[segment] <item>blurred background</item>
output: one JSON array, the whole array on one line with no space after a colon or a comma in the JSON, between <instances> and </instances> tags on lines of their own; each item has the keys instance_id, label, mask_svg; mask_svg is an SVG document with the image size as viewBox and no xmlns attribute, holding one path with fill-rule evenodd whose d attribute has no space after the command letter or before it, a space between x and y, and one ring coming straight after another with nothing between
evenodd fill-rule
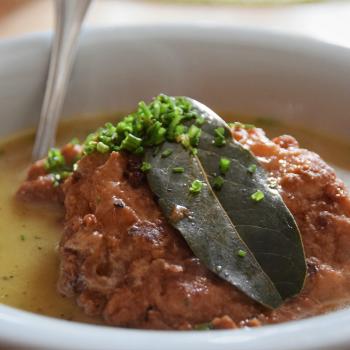
<instances>
[{"instance_id":1,"label":"blurred background","mask_svg":"<svg viewBox=\"0 0 350 350\"><path fill-rule=\"evenodd\" d=\"M311 36L329 42L344 46L350 47L350 1L344 0L313 1L307 0L196 0L189 1L183 0L134 1L129 0L95 0L87 16L86 24L90 26L103 26L133 24L176 23L210 23L214 25L228 24L249 27L277 30ZM33 32L50 30L53 25L53 0L0 0L0 39L17 36Z\"/></svg>"}]
</instances>

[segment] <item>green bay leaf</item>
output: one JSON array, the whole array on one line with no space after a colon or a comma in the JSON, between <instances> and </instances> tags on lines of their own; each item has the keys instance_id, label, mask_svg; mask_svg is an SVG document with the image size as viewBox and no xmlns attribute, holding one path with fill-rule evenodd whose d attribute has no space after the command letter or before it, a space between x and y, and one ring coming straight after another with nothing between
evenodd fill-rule
<instances>
[{"instance_id":1,"label":"green bay leaf","mask_svg":"<svg viewBox=\"0 0 350 350\"><path fill-rule=\"evenodd\" d=\"M234 226L212 189L198 159L190 155L180 144L167 142L162 145L159 152L154 156L152 150L146 152L146 161L153 165L147 175L148 181L152 191L159 199L159 204L165 215L173 226L178 229L195 255L212 271L241 290L250 297L269 307L276 307L280 305L282 300L277 290L269 278L264 272L237 232ZM203 182L202 190L196 194L190 193L189 189L194 180L199 180ZM161 151L168 148L173 149L172 157L161 158ZM184 174L175 174L171 171L176 165L184 168ZM243 258L238 255L239 251L244 251L248 254Z\"/></svg>"},{"instance_id":2,"label":"green bay leaf","mask_svg":"<svg viewBox=\"0 0 350 350\"><path fill-rule=\"evenodd\" d=\"M192 155L179 144L170 142L164 143L156 155L151 149L146 151L145 158L152 166L147 176L150 187L159 199L159 203L165 215L173 226L178 229L195 255L213 272L239 289L254 300L270 308L276 308L287 298L297 294L302 288L305 278L306 270L304 253L299 231L293 217L285 205L277 190L270 188L267 174L253 155L232 139L229 128L224 121L200 104L192 101L198 113L207 120L203 126L196 156ZM224 183L219 191L213 190L212 186L219 173L219 161L223 157L231 161L229 169L224 177ZM224 147L216 147L213 143L217 127L224 127L226 135L226 142ZM189 189L195 180L203 182L200 193L191 193ZM259 195L259 201L254 201L251 196L258 191L264 193L263 200ZM172 149L171 156L165 158L160 155L167 149ZM183 168L184 172L180 174L171 171L177 167ZM249 171L254 164L254 172Z\"/></svg>"},{"instance_id":3,"label":"green bay leaf","mask_svg":"<svg viewBox=\"0 0 350 350\"><path fill-rule=\"evenodd\" d=\"M277 189L271 186L268 175L254 155L231 137L230 130L226 122L205 106L192 100L197 112L208 121L203 127L201 141L198 151L198 156L208 176L210 184L214 182L213 172L217 171L217 165L221 157L225 157L231 160L231 165L225 177L226 183L222 189L215 194L234 224L237 231L252 252L264 271L271 279L283 299L291 297L299 293L304 285L306 273L306 267L304 251L300 233L294 218L285 204ZM213 145L214 130L219 127L224 127L227 135L227 142L225 147L219 149ZM252 200L252 196L260 191L264 194L263 199L257 202ZM253 164L255 171L251 172Z\"/></svg>"}]
</instances>

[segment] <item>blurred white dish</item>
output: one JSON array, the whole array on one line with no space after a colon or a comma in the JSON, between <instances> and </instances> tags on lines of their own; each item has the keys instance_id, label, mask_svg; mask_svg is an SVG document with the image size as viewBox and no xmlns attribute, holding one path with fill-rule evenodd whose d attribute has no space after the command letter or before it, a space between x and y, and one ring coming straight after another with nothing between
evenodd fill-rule
<instances>
[{"instance_id":1,"label":"blurred white dish","mask_svg":"<svg viewBox=\"0 0 350 350\"><path fill-rule=\"evenodd\" d=\"M81 45L68 94L64 115L90 114L131 110L139 100L147 100L161 92L173 95L187 95L205 103L215 109L253 115L267 115L329 131L350 138L349 98L350 86L350 51L310 39L270 33L244 30L232 27L181 26L143 26L108 28L90 31L82 36ZM350 310L345 310L314 318L259 328L230 331L187 332L145 331L87 325L43 317L0 305L0 346L7 344L20 348L86 350L94 349L135 350L188 350L192 349L211 350L253 349L274 350L348 349L350 345L350 334L346 327L350 320ZM28 37L0 43L0 137L33 125L38 119L47 70L50 36L45 34Z\"/></svg>"}]
</instances>

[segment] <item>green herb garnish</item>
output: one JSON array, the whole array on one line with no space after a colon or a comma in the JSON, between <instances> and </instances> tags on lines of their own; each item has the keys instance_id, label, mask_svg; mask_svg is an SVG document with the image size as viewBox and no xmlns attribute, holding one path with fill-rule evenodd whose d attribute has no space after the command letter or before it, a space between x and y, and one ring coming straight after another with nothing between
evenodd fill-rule
<instances>
[{"instance_id":1,"label":"green herb garnish","mask_svg":"<svg viewBox=\"0 0 350 350\"><path fill-rule=\"evenodd\" d=\"M251 195L251 199L256 202L259 202L263 200L265 196L263 192L260 190L258 190Z\"/></svg>"},{"instance_id":2,"label":"green herb garnish","mask_svg":"<svg viewBox=\"0 0 350 350\"><path fill-rule=\"evenodd\" d=\"M148 172L152 167L152 165L148 162L143 162L140 169L143 172Z\"/></svg>"},{"instance_id":3,"label":"green herb garnish","mask_svg":"<svg viewBox=\"0 0 350 350\"><path fill-rule=\"evenodd\" d=\"M196 119L196 125L199 126L203 126L205 122L205 118L201 116L198 116Z\"/></svg>"},{"instance_id":4,"label":"green herb garnish","mask_svg":"<svg viewBox=\"0 0 350 350\"><path fill-rule=\"evenodd\" d=\"M227 173L229 169L231 164L231 160L227 158L221 157L219 163L220 172L224 175Z\"/></svg>"},{"instance_id":5,"label":"green herb garnish","mask_svg":"<svg viewBox=\"0 0 350 350\"><path fill-rule=\"evenodd\" d=\"M44 165L46 170L52 171L53 170L59 169L65 166L65 160L60 150L56 148L51 148L48 153L48 156L45 161Z\"/></svg>"},{"instance_id":6,"label":"green herb garnish","mask_svg":"<svg viewBox=\"0 0 350 350\"><path fill-rule=\"evenodd\" d=\"M180 97L176 98L163 95L158 95L149 105L142 102L139 103L137 111L125 117L115 125L108 123L94 133L88 136L83 145L85 154L89 154L96 151L102 153L123 150L142 155L144 152L145 147L151 147L159 145L166 141L177 142L181 143L184 147L190 150L194 147L198 145L201 132L199 126L203 125L202 117L195 112L191 103L186 99ZM102 148L100 142L103 142Z\"/></svg>"},{"instance_id":7,"label":"green herb garnish","mask_svg":"<svg viewBox=\"0 0 350 350\"><path fill-rule=\"evenodd\" d=\"M165 158L171 155L173 152L171 149L167 149L163 151L161 155L162 158Z\"/></svg>"},{"instance_id":8,"label":"green herb garnish","mask_svg":"<svg viewBox=\"0 0 350 350\"><path fill-rule=\"evenodd\" d=\"M73 165L67 165L65 159L60 150L56 148L51 148L48 153L48 157L45 159L44 166L46 171L52 175L52 180L53 186L57 187L62 182L73 172Z\"/></svg>"},{"instance_id":9,"label":"green herb garnish","mask_svg":"<svg viewBox=\"0 0 350 350\"><path fill-rule=\"evenodd\" d=\"M108 145L107 145L102 142L98 142L96 146L96 150L101 153L105 153L109 152L110 149Z\"/></svg>"},{"instance_id":10,"label":"green herb garnish","mask_svg":"<svg viewBox=\"0 0 350 350\"><path fill-rule=\"evenodd\" d=\"M189 139L190 145L194 147L197 146L198 146L200 138L201 133L201 129L197 127L197 126L193 124L189 129L188 132Z\"/></svg>"},{"instance_id":11,"label":"green herb garnish","mask_svg":"<svg viewBox=\"0 0 350 350\"><path fill-rule=\"evenodd\" d=\"M220 147L224 146L226 144L225 135L225 131L224 127L219 127L214 130L215 137L214 135L214 140L213 142L215 146Z\"/></svg>"},{"instance_id":12,"label":"green herb garnish","mask_svg":"<svg viewBox=\"0 0 350 350\"><path fill-rule=\"evenodd\" d=\"M197 194L201 192L203 186L203 182L197 179L195 180L191 183L190 189L189 187L189 192L193 194Z\"/></svg>"},{"instance_id":13,"label":"green herb garnish","mask_svg":"<svg viewBox=\"0 0 350 350\"><path fill-rule=\"evenodd\" d=\"M184 170L186 170L182 167L174 167L172 170L173 173L184 173Z\"/></svg>"},{"instance_id":14,"label":"green herb garnish","mask_svg":"<svg viewBox=\"0 0 350 350\"><path fill-rule=\"evenodd\" d=\"M126 150L131 152L135 152L141 145L142 141L142 139L132 134L127 134L125 138L123 140L120 145L120 149L122 150Z\"/></svg>"},{"instance_id":15,"label":"green herb garnish","mask_svg":"<svg viewBox=\"0 0 350 350\"><path fill-rule=\"evenodd\" d=\"M248 173L253 174L255 173L257 168L256 164L251 164L248 168L248 170L247 168Z\"/></svg>"},{"instance_id":16,"label":"green herb garnish","mask_svg":"<svg viewBox=\"0 0 350 350\"><path fill-rule=\"evenodd\" d=\"M213 188L216 190L221 190L222 187L224 183L224 181L223 177L219 176L216 176L214 179L213 184Z\"/></svg>"},{"instance_id":17,"label":"green herb garnish","mask_svg":"<svg viewBox=\"0 0 350 350\"><path fill-rule=\"evenodd\" d=\"M240 250L242 249L238 250L237 255L240 257L245 257L247 254L248 253L244 250Z\"/></svg>"}]
</instances>

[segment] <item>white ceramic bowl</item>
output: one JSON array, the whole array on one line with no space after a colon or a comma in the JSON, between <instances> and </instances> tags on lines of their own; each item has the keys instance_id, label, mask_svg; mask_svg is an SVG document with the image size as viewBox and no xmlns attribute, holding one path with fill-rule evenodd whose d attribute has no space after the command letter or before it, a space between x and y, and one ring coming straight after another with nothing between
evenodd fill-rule
<instances>
[{"instance_id":1,"label":"white ceramic bowl","mask_svg":"<svg viewBox=\"0 0 350 350\"><path fill-rule=\"evenodd\" d=\"M63 115L85 114L131 110L140 99L148 100L160 92L175 95L191 96L215 108L244 114L267 115L327 130L350 137L349 99L350 87L350 51L314 40L271 33L242 30L232 27L201 27L188 25L179 27L170 26L154 27L122 27L96 30L84 32ZM0 305L0 343L22 348L47 349L160 350L218 350L231 350L348 349L350 345L350 309L304 320L259 328L228 331L187 332L145 331L87 325L43 317ZM43 34L0 43L0 137L37 123L47 70L50 36Z\"/></svg>"}]
</instances>

